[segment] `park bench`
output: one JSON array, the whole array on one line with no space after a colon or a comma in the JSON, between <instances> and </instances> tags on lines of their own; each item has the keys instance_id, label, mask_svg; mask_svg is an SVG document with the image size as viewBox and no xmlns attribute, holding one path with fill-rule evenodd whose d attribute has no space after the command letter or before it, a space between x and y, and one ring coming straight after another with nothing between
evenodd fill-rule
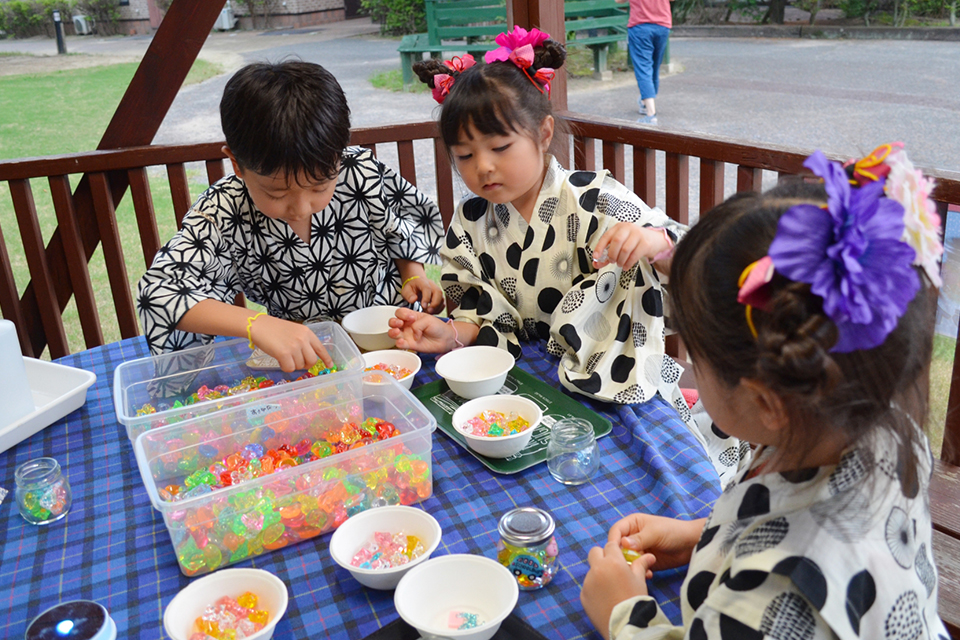
<instances>
[{"instance_id":1,"label":"park bench","mask_svg":"<svg viewBox=\"0 0 960 640\"><path fill-rule=\"evenodd\" d=\"M180 222L197 193L191 193L186 172L201 173L208 185L223 176L226 168L221 142L191 145L137 147L86 152L54 157L0 161L0 182L9 187L19 229L0 228L0 313L17 324L24 355L57 357L105 343L105 328L125 339L139 334L127 264L137 273L150 264L160 245L156 221L162 216ZM701 135L685 135L626 125L622 122L561 112L572 131L571 166L586 170L605 168L652 206L661 205L672 218L687 224L692 192L701 215L723 200L726 165L735 166L737 191L762 190L764 169L782 176L807 173L802 165L808 151L737 143ZM940 612L955 640L960 640L960 509L960 397L960 356L954 365L941 460L937 460L930 491L934 551L939 573ZM354 130L352 140L395 164L404 179L434 192L446 225L455 211L452 167L434 121ZM943 216L948 206L960 207L960 174L928 171L938 181L934 197ZM117 207L130 195L141 242L122 244L117 234ZM110 275L110 293L91 290L88 263L99 248ZM71 298L75 299L85 345L68 345L62 315ZM156 209L150 179L158 168L165 174L172 198L172 212ZM25 288L18 287L13 270L24 254L30 275ZM413 147L418 140L433 146L430 161L417 160ZM98 313L96 296L112 298L113 312ZM46 202L36 199L42 185L49 185L50 194ZM699 164L699 182L691 182L691 163ZM665 202L657 202L658 184L664 188ZM82 176L74 190L68 177ZM632 170L627 173L627 153L632 159Z\"/></svg>"},{"instance_id":2,"label":"park bench","mask_svg":"<svg viewBox=\"0 0 960 640\"><path fill-rule=\"evenodd\" d=\"M484 53L499 47L492 41L496 35L506 30L506 6L497 0L424 0L428 32L404 36L399 47L404 88L409 88L415 81L411 66L426 53L438 58L454 53L471 53L480 62ZM565 28L568 46L587 46L593 51L595 77L608 78L607 63L608 53L614 50L618 42L626 40L627 32L628 5L611 0L572 0L564 5Z\"/></svg>"}]
</instances>

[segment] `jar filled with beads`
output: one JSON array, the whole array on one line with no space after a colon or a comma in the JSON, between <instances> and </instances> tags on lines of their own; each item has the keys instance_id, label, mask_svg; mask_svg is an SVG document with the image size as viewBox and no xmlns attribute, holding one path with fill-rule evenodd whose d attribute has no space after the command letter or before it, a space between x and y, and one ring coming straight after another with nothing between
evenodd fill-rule
<instances>
[{"instance_id":1,"label":"jar filled with beads","mask_svg":"<svg viewBox=\"0 0 960 640\"><path fill-rule=\"evenodd\" d=\"M501 518L498 528L500 540L497 546L497 560L514 575L521 590L534 590L544 586L550 582L558 569L558 547L554 536L555 524L551 514L537 508L525 507L511 510Z\"/></svg>"},{"instance_id":2,"label":"jar filled with beads","mask_svg":"<svg viewBox=\"0 0 960 640\"><path fill-rule=\"evenodd\" d=\"M68 514L72 501L71 489L68 480L62 475L59 463L53 458L43 457L23 463L15 470L16 497L22 517L29 523L37 525L47 524L58 520Z\"/></svg>"}]
</instances>

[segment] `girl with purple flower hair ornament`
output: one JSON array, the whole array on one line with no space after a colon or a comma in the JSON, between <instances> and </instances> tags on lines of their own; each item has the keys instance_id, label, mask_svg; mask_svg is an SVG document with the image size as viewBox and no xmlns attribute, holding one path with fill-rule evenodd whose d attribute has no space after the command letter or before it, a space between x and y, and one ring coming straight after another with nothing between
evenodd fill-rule
<instances>
[{"instance_id":1,"label":"girl with purple flower hair ornament","mask_svg":"<svg viewBox=\"0 0 960 640\"><path fill-rule=\"evenodd\" d=\"M605 547L592 549L580 599L603 638L638 639L949 639L937 612L937 570L934 563L928 493L933 461L924 432L940 257L939 220L929 199L933 184L914 168L899 144L881 146L867 158L841 166L817 151L804 162L822 183L787 182L764 194L739 193L705 215L676 248L671 271L676 322L693 361L702 400L718 428L755 445L747 463L719 498L708 518L693 522L635 513L613 524ZM682 624L676 627L646 590L654 572L689 565L680 593ZM630 564L623 558L627 549L640 556Z\"/></svg>"},{"instance_id":2,"label":"girl with purple flower hair ornament","mask_svg":"<svg viewBox=\"0 0 960 640\"><path fill-rule=\"evenodd\" d=\"M708 453L722 480L732 476L739 460L738 444L711 431L709 418L690 410L677 384L682 370L665 352L665 279L674 242L686 233L686 227L675 222L658 209L652 209L605 171L568 171L549 153L556 124L549 101L550 81L565 61L566 49L543 32L517 27L496 37L499 48L486 54L484 65L469 57L418 62L413 68L441 103L440 132L462 180L474 195L461 201L442 248L444 287L453 322L406 310L397 311L390 334L400 347L425 352L444 352L466 344L494 345L521 357L520 341L536 343L557 359L559 383L573 392L617 404L637 404L672 421L677 413Z\"/></svg>"}]
</instances>

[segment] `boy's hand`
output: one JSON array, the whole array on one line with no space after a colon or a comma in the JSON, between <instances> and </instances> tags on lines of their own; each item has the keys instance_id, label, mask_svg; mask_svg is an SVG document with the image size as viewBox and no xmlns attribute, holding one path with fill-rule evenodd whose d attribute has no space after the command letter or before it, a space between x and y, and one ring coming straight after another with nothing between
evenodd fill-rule
<instances>
[{"instance_id":1,"label":"boy's hand","mask_svg":"<svg viewBox=\"0 0 960 640\"><path fill-rule=\"evenodd\" d=\"M442 309L444 302L444 295L442 290L438 284L425 276L421 276L410 280L405 284L401 291L401 295L405 300L411 304L419 300L424 311L430 314L435 314Z\"/></svg>"},{"instance_id":2,"label":"boy's hand","mask_svg":"<svg viewBox=\"0 0 960 640\"><path fill-rule=\"evenodd\" d=\"M278 361L282 370L286 372L310 368L320 359L326 367L332 366L333 361L314 332L305 325L269 316L261 316L250 324L250 336L253 343Z\"/></svg>"},{"instance_id":3,"label":"boy's hand","mask_svg":"<svg viewBox=\"0 0 960 640\"><path fill-rule=\"evenodd\" d=\"M594 250L593 256L594 266L598 268L614 263L627 271L643 258L651 259L670 248L663 232L658 229L643 227L637 224L628 222L618 222L601 236ZM607 256L603 257L605 249Z\"/></svg>"},{"instance_id":4,"label":"boy's hand","mask_svg":"<svg viewBox=\"0 0 960 640\"><path fill-rule=\"evenodd\" d=\"M647 568L654 570L662 570L678 567L689 563L694 548L699 540L705 520L688 521L645 514L637 513L625 517L612 526L608 535L608 544L615 544L622 549L629 549L642 554L653 554L657 560ZM653 577L651 572L647 577Z\"/></svg>"},{"instance_id":5,"label":"boy's hand","mask_svg":"<svg viewBox=\"0 0 960 640\"><path fill-rule=\"evenodd\" d=\"M396 316L389 321L390 328L387 335L396 340L398 348L428 353L440 353L449 351L454 345L454 338L453 329L438 317L408 309L401 308L396 311Z\"/></svg>"},{"instance_id":6,"label":"boy's hand","mask_svg":"<svg viewBox=\"0 0 960 640\"><path fill-rule=\"evenodd\" d=\"M648 594L645 575L656 559L650 554L645 554L629 565L623 557L619 542L609 541L604 548L596 547L591 549L588 556L589 570L584 580L580 599L586 613L594 625L604 638L608 638L611 613L616 605L633 597Z\"/></svg>"}]
</instances>

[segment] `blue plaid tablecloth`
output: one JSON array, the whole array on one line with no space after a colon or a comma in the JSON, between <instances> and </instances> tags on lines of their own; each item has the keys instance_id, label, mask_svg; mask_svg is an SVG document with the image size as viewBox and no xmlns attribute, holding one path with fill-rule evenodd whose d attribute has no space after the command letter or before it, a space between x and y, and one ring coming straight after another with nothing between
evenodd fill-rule
<instances>
[{"instance_id":1,"label":"blue plaid tablecloth","mask_svg":"<svg viewBox=\"0 0 960 640\"><path fill-rule=\"evenodd\" d=\"M121 362L149 355L141 337L73 354L58 362L98 374L82 408L0 455L0 486L11 491L0 510L0 638L22 638L28 623L43 610L65 600L90 599L103 604L116 622L120 638L167 638L161 622L165 607L190 580L181 574L161 515L149 503L124 426L116 421L111 390L114 370ZM540 506L556 519L561 568L551 585L534 592L521 592L517 613L546 636L569 639L597 637L578 600L591 546L604 543L610 524L634 510L688 519L706 516L719 493L718 479L705 454L669 405L660 400L637 406L618 406L582 400L613 422L613 432L600 441L601 468L594 480L579 487L565 487L551 478L544 463L512 476L493 474L438 430L433 438L434 495L420 505L438 519L444 533L437 554L470 553L495 557L499 516L515 506ZM235 565L257 567L273 572L287 584L291 599L274 637L279 640L323 637L360 639L396 618L392 593L365 589L331 561L327 549L330 533ZM14 471L19 464L44 455L58 459L73 488L73 505L68 517L48 526L30 526L20 517L14 497ZM678 595L685 569L657 573L649 586L669 617L679 621ZM538 344L527 344L519 367L557 386L557 362ZM435 381L434 361L427 355L415 384Z\"/></svg>"}]
</instances>

